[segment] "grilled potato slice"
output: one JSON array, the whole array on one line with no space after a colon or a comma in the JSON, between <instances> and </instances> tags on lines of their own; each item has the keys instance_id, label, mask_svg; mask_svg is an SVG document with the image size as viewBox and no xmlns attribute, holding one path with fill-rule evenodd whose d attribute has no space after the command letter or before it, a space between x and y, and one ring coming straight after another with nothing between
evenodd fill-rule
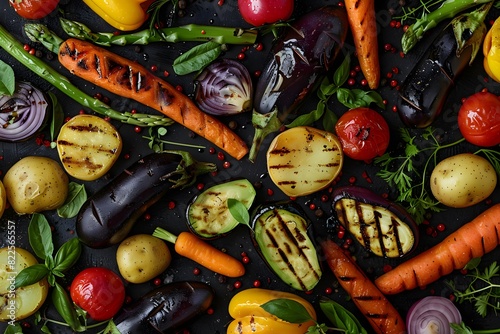
<instances>
[{"instance_id":1,"label":"grilled potato slice","mask_svg":"<svg viewBox=\"0 0 500 334\"><path fill-rule=\"evenodd\" d=\"M107 121L97 116L84 114L75 116L65 123L61 129L57 139L57 148L61 162L68 174L75 178L86 181L90 181L95 180L106 174L116 161L121 153L122 147L122 140L120 135L114 126Z\"/></svg>"},{"instance_id":2,"label":"grilled potato slice","mask_svg":"<svg viewBox=\"0 0 500 334\"><path fill-rule=\"evenodd\" d=\"M328 187L341 171L343 164L343 153L340 141L334 134L307 126L301 126L289 129L279 134L271 143L267 152L267 166L269 174L273 182L287 195L293 197L304 196L318 191Z\"/></svg>"}]
</instances>

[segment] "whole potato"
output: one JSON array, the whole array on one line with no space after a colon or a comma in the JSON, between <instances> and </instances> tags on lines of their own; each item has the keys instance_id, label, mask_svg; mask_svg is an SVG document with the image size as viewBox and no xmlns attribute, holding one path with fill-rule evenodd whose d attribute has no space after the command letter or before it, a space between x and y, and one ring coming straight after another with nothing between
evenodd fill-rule
<instances>
[{"instance_id":1,"label":"whole potato","mask_svg":"<svg viewBox=\"0 0 500 334\"><path fill-rule=\"evenodd\" d=\"M5 188L2 181L0 181L0 218L1 218L6 207L6 193Z\"/></svg>"},{"instance_id":2,"label":"whole potato","mask_svg":"<svg viewBox=\"0 0 500 334\"><path fill-rule=\"evenodd\" d=\"M171 254L169 249L165 242L158 238L147 234L138 234L129 237L122 241L117 249L116 256L119 272L125 280L131 283L144 283L154 278L167 269L171 261Z\"/></svg>"},{"instance_id":3,"label":"whole potato","mask_svg":"<svg viewBox=\"0 0 500 334\"><path fill-rule=\"evenodd\" d=\"M431 175L430 182L431 192L438 201L447 206L457 208L463 208L471 206L484 200L493 193L497 183L497 176L494 168L487 159L477 155L469 153L462 153L446 158L436 165Z\"/></svg>"},{"instance_id":4,"label":"whole potato","mask_svg":"<svg viewBox=\"0 0 500 334\"><path fill-rule=\"evenodd\" d=\"M27 156L16 163L9 169L5 175L3 182L7 193L7 200L15 211L20 214L28 214L56 209L64 203L67 197L69 189L69 178L61 166L54 160L48 157L36 156Z\"/></svg>"}]
</instances>

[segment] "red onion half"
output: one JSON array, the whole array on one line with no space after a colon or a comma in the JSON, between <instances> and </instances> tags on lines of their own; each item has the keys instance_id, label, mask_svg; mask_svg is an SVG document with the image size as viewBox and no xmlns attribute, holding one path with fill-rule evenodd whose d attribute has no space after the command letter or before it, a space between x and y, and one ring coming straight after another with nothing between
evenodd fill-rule
<instances>
[{"instance_id":1,"label":"red onion half","mask_svg":"<svg viewBox=\"0 0 500 334\"><path fill-rule=\"evenodd\" d=\"M434 333L445 334L453 334L454 332L451 328L450 324L453 323L460 324L462 320L461 314L454 304L448 298L437 296L428 296L418 301L412 305L407 315L406 320L407 330L409 334L430 334Z\"/></svg>"},{"instance_id":2,"label":"red onion half","mask_svg":"<svg viewBox=\"0 0 500 334\"><path fill-rule=\"evenodd\" d=\"M45 125L47 117L47 110L48 104L43 93L29 83L25 82L19 82L13 95L4 95L0 96L0 141L16 142L24 140L32 136Z\"/></svg>"},{"instance_id":3,"label":"red onion half","mask_svg":"<svg viewBox=\"0 0 500 334\"><path fill-rule=\"evenodd\" d=\"M221 59L212 63L201 72L196 79L196 83L195 100L201 110L207 113L215 115L231 115L252 110L252 106L253 84L248 69L239 62L231 59Z\"/></svg>"}]
</instances>

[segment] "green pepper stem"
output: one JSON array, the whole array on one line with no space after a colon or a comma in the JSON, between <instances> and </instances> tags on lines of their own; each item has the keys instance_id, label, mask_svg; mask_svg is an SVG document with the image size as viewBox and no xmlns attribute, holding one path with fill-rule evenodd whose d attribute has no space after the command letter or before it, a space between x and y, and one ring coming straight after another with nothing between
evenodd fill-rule
<instances>
[{"instance_id":1,"label":"green pepper stem","mask_svg":"<svg viewBox=\"0 0 500 334\"><path fill-rule=\"evenodd\" d=\"M433 11L423 15L423 16L410 25L403 35L401 40L402 50L405 54L410 50L423 38L425 33L435 27L444 20L453 18L461 12L472 7L482 4L492 2L492 0L445 0L440 7Z\"/></svg>"},{"instance_id":2,"label":"green pepper stem","mask_svg":"<svg viewBox=\"0 0 500 334\"><path fill-rule=\"evenodd\" d=\"M22 44L9 33L4 27L0 25L0 46L8 53L18 61L40 77L44 79L65 94L83 106L87 107L97 113L125 123L144 127L162 125L166 126L173 124L172 120L163 116L157 115L139 114L128 112L122 113L113 109L101 101L88 95L72 84L69 80L39 58L25 51ZM50 42L57 43L62 40L54 34L50 34L46 35L47 32L43 30L41 35L44 35L44 45ZM30 30L31 36L36 36L36 32Z\"/></svg>"},{"instance_id":3,"label":"green pepper stem","mask_svg":"<svg viewBox=\"0 0 500 334\"><path fill-rule=\"evenodd\" d=\"M168 42L172 43L181 42L202 42L213 41L222 44L237 44L250 45L255 43L257 38L258 30L215 26L191 24L177 27L169 27L156 30L152 29L147 29L136 32L116 35L112 33L98 32L93 32L84 24L76 21L60 18L61 26L66 33L72 37L88 40L100 45L106 46L117 45L145 45L156 42Z\"/></svg>"}]
</instances>

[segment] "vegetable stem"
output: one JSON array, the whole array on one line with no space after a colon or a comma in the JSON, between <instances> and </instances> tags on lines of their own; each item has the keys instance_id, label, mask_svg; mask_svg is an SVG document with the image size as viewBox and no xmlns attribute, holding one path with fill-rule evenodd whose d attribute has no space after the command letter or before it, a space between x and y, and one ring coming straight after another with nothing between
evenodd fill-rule
<instances>
[{"instance_id":1,"label":"vegetable stem","mask_svg":"<svg viewBox=\"0 0 500 334\"><path fill-rule=\"evenodd\" d=\"M493 0L447 0L442 3L440 7L435 10L423 15L412 24L408 28L403 35L401 40L402 50L405 54L410 50L423 38L425 33L435 27L444 20L453 18L461 12L477 5L491 2Z\"/></svg>"},{"instance_id":2,"label":"vegetable stem","mask_svg":"<svg viewBox=\"0 0 500 334\"><path fill-rule=\"evenodd\" d=\"M166 230L160 227L156 227L153 233L152 234L153 236L161 239L173 244L175 244L177 240L177 236Z\"/></svg>"},{"instance_id":3,"label":"vegetable stem","mask_svg":"<svg viewBox=\"0 0 500 334\"><path fill-rule=\"evenodd\" d=\"M76 21L60 18L61 25L64 31L72 37L87 40L103 46L120 45L128 45L132 44L139 45L145 45L156 42L168 42L172 43L183 42L202 42L213 41L222 44L237 44L250 45L255 43L258 34L257 30L226 27L203 25L192 24L176 27L168 27L155 30L147 29L131 33L116 35L112 33L98 32L93 32L84 24Z\"/></svg>"},{"instance_id":4,"label":"vegetable stem","mask_svg":"<svg viewBox=\"0 0 500 334\"><path fill-rule=\"evenodd\" d=\"M0 25L0 46L8 53L18 61L39 76L57 88L63 93L85 107L87 107L97 113L125 123L144 127L162 125L166 126L174 123L172 120L163 116L126 112L122 113L113 109L103 102L88 95L72 84L69 80L39 58L25 51L22 44L9 33L4 27ZM55 44L61 40L54 34L47 35L43 30L44 40L44 46L52 40ZM31 33L36 34L36 31L30 30ZM52 51L54 47L48 49Z\"/></svg>"}]
</instances>

